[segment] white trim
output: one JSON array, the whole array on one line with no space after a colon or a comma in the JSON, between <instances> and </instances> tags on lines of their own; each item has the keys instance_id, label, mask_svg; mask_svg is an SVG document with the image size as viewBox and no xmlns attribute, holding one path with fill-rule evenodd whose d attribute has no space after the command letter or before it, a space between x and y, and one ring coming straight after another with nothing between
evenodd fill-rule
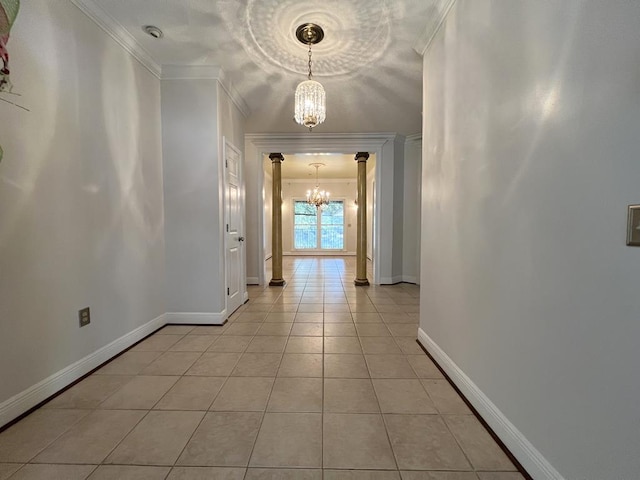
<instances>
[{"instance_id":1,"label":"white trim","mask_svg":"<svg viewBox=\"0 0 640 480\"><path fill-rule=\"evenodd\" d=\"M160 78L161 67L122 25L112 17L93 0L71 0L72 3L97 25L106 33L110 36L126 51L130 54L157 78Z\"/></svg>"},{"instance_id":2,"label":"white trim","mask_svg":"<svg viewBox=\"0 0 640 480\"><path fill-rule=\"evenodd\" d=\"M535 479L556 480L565 480L561 475L491 401L437 344L434 340L429 337L420 327L418 333L418 340L444 370L453 382L474 407L528 473Z\"/></svg>"},{"instance_id":3,"label":"white trim","mask_svg":"<svg viewBox=\"0 0 640 480\"><path fill-rule=\"evenodd\" d=\"M412 276L407 276L403 275L402 278L402 282L412 283L414 284L418 284L418 277Z\"/></svg>"},{"instance_id":4,"label":"white trim","mask_svg":"<svg viewBox=\"0 0 640 480\"><path fill-rule=\"evenodd\" d=\"M418 143L422 142L422 133L416 133L418 134L414 134L406 136L405 140L405 144L408 143Z\"/></svg>"},{"instance_id":5,"label":"white trim","mask_svg":"<svg viewBox=\"0 0 640 480\"><path fill-rule=\"evenodd\" d=\"M257 277L247 277L246 281L247 283L247 285L259 285L259 278ZM245 300L249 299L248 298L248 292L245 292Z\"/></svg>"},{"instance_id":6,"label":"white trim","mask_svg":"<svg viewBox=\"0 0 640 480\"><path fill-rule=\"evenodd\" d=\"M418 54L424 56L431 44L450 12L456 0L439 0L439 5L435 7L436 14L429 16L428 23L413 47Z\"/></svg>"},{"instance_id":7,"label":"white trim","mask_svg":"<svg viewBox=\"0 0 640 480\"><path fill-rule=\"evenodd\" d=\"M219 313L199 312L167 312L165 315L165 324L183 324L206 325L222 325L227 318L227 311L226 309Z\"/></svg>"},{"instance_id":8,"label":"white trim","mask_svg":"<svg viewBox=\"0 0 640 480\"><path fill-rule=\"evenodd\" d=\"M165 314L159 316L70 365L23 391L17 394L0 404L0 426L5 425L48 398L66 387L86 374L112 358L153 332L165 325Z\"/></svg>"},{"instance_id":9,"label":"white trim","mask_svg":"<svg viewBox=\"0 0 640 480\"><path fill-rule=\"evenodd\" d=\"M322 178L321 181L322 184L335 184L354 183L357 181L356 177L351 178ZM282 178L282 183L305 184L310 184L314 182L308 179L292 178Z\"/></svg>"},{"instance_id":10,"label":"white trim","mask_svg":"<svg viewBox=\"0 0 640 480\"><path fill-rule=\"evenodd\" d=\"M397 276L387 277L381 277L380 280L380 284L386 285L389 284L395 284L400 283L404 280L402 275L395 275Z\"/></svg>"}]
</instances>

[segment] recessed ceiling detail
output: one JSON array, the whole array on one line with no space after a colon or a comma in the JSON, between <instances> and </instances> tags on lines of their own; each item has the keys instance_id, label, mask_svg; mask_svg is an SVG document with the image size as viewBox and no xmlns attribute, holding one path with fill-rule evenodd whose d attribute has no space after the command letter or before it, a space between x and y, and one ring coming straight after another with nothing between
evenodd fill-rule
<instances>
[{"instance_id":1,"label":"recessed ceiling detail","mask_svg":"<svg viewBox=\"0 0 640 480\"><path fill-rule=\"evenodd\" d=\"M236 40L241 43L245 50L262 68L277 71L282 69L302 75L307 73L305 55L306 47L296 39L296 28L303 23L316 23L325 31L325 39L314 48L314 75L319 77L351 74L374 62L384 54L390 42L391 23L395 17L395 8L389 0L374 1L368 0L356 0L349 2L342 0L327 0L320 2L309 0L249 0L240 8L236 2L221 2L219 6L221 15Z\"/></svg>"}]
</instances>

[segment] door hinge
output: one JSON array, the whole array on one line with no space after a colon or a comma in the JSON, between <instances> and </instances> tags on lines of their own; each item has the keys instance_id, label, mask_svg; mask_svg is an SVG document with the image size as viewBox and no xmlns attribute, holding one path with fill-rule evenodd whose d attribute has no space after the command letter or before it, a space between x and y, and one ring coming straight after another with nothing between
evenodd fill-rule
<instances>
[{"instance_id":1,"label":"door hinge","mask_svg":"<svg viewBox=\"0 0 640 480\"><path fill-rule=\"evenodd\" d=\"M230 290L231 289L227 288L227 295L230 295Z\"/></svg>"},{"instance_id":2,"label":"door hinge","mask_svg":"<svg viewBox=\"0 0 640 480\"><path fill-rule=\"evenodd\" d=\"M226 224L226 231L229 232L229 224Z\"/></svg>"},{"instance_id":3,"label":"door hinge","mask_svg":"<svg viewBox=\"0 0 640 480\"><path fill-rule=\"evenodd\" d=\"M225 159L225 168L228 168L228 160Z\"/></svg>"}]
</instances>

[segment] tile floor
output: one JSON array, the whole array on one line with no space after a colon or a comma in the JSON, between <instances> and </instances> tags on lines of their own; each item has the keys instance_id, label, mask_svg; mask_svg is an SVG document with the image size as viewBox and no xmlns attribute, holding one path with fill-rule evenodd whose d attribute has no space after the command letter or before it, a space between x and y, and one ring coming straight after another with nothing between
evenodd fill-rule
<instances>
[{"instance_id":1,"label":"tile floor","mask_svg":"<svg viewBox=\"0 0 640 480\"><path fill-rule=\"evenodd\" d=\"M523 480L521 476L417 344L419 287L407 284L362 288L353 287L354 257L286 257L285 264L286 288L249 287L250 299L223 327L166 326L0 435L0 480L77 480L297 479L306 480Z\"/></svg>"}]
</instances>

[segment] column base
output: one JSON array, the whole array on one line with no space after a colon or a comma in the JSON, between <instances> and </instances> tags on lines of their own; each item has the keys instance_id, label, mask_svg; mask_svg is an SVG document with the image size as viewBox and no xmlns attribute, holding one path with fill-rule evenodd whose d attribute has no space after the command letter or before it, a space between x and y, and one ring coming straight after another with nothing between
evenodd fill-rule
<instances>
[{"instance_id":1,"label":"column base","mask_svg":"<svg viewBox=\"0 0 640 480\"><path fill-rule=\"evenodd\" d=\"M284 286L286 282L285 281L284 279L273 279L269 282L269 286Z\"/></svg>"},{"instance_id":2,"label":"column base","mask_svg":"<svg viewBox=\"0 0 640 480\"><path fill-rule=\"evenodd\" d=\"M354 282L355 286L369 286L370 284L368 280L369 279L360 279L356 278Z\"/></svg>"}]
</instances>

